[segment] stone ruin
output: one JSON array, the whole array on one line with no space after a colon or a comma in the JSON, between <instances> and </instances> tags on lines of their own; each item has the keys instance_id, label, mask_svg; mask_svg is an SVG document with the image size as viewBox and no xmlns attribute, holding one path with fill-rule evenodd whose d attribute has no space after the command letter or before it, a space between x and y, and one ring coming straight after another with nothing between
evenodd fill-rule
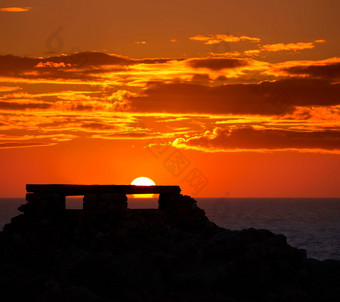
<instances>
[{"instance_id":1,"label":"stone ruin","mask_svg":"<svg viewBox=\"0 0 340 302\"><path fill-rule=\"evenodd\" d=\"M67 185L57 184L45 185L30 184L26 185L26 197L27 203L21 206L19 210L31 216L40 217L55 216L65 213L66 209L66 196L84 196L83 201L83 210L85 214L94 215L112 213L117 214L124 213L128 208L127 195L132 194L159 194L158 209L167 212L177 212L183 214L189 213L191 211L197 209L196 201L190 197L180 194L181 190L179 186L158 186L114 185Z\"/></svg>"},{"instance_id":2,"label":"stone ruin","mask_svg":"<svg viewBox=\"0 0 340 302\"><path fill-rule=\"evenodd\" d=\"M12 218L0 234L0 301L47 301L51 302L88 301L125 301L129 302L156 301L295 301L340 301L340 263L334 260L319 261L307 258L306 251L291 247L283 235L276 235L267 230L228 230L219 227L209 220L191 197L181 195L179 186L55 185L27 185L27 203L19 208L24 213ZM128 194L159 194L159 209L128 209L127 198ZM83 209L73 210L65 208L65 196L84 196Z\"/></svg>"}]
</instances>

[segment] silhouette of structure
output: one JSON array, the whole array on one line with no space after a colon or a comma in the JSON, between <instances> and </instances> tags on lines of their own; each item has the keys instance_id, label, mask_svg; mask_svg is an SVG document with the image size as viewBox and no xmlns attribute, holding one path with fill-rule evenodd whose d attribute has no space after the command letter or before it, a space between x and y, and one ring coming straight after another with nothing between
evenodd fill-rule
<instances>
[{"instance_id":1,"label":"silhouette of structure","mask_svg":"<svg viewBox=\"0 0 340 302\"><path fill-rule=\"evenodd\" d=\"M21 206L19 210L25 213L41 216L60 214L66 210L66 203L65 201L67 196L84 196L83 203L83 209L87 212L97 213L110 211L119 212L123 211L127 209L127 194L159 194L158 208L162 210L166 210L184 208L192 208L196 202L191 198L180 194L181 190L179 186L158 186L114 185L76 185L54 184L27 184L26 187L27 194L26 195L27 204Z\"/></svg>"},{"instance_id":2,"label":"silhouette of structure","mask_svg":"<svg viewBox=\"0 0 340 302\"><path fill-rule=\"evenodd\" d=\"M85 195L91 193L112 193L135 194L161 194L176 193L180 193L181 190L179 186L161 186L157 185L147 186L125 185L76 185L54 184L26 184L26 190L28 193L41 194L58 194L66 196L72 196Z\"/></svg>"},{"instance_id":3,"label":"silhouette of structure","mask_svg":"<svg viewBox=\"0 0 340 302\"><path fill-rule=\"evenodd\" d=\"M267 230L230 230L224 229L211 222L193 198L181 195L179 186L131 186L97 185L93 186L73 185L27 185L27 202L18 209L24 213L12 218L0 234L0 301L65 301L122 301L126 302L173 301L280 301L299 302L340 301L340 262L333 260L319 261L307 258L306 251L292 247L288 244L285 235L276 235ZM127 209L127 194L159 194L159 209ZM65 209L65 196L84 196L83 209Z\"/></svg>"}]
</instances>

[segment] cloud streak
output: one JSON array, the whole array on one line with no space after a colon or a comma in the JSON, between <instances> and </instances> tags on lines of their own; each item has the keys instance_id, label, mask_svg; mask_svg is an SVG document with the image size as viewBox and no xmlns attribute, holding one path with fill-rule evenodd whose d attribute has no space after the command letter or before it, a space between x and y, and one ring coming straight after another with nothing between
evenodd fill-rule
<instances>
[{"instance_id":1,"label":"cloud streak","mask_svg":"<svg viewBox=\"0 0 340 302\"><path fill-rule=\"evenodd\" d=\"M229 114L243 114L278 115L290 113L294 111L296 106L328 106L340 104L340 84L332 84L323 80L295 79L287 79L273 82L263 82L256 84L231 84L212 87L208 87L197 84L180 83L170 84L158 83L150 84L146 90L139 96L131 96L127 98L130 110L138 112L160 112L187 113L191 112L198 113Z\"/></svg>"},{"instance_id":2,"label":"cloud streak","mask_svg":"<svg viewBox=\"0 0 340 302\"><path fill-rule=\"evenodd\" d=\"M187 61L187 63L190 67L195 68L206 68L212 70L232 69L234 68L243 67L249 65L248 61L246 60L235 59L225 58L202 58L198 59L192 59Z\"/></svg>"},{"instance_id":3,"label":"cloud streak","mask_svg":"<svg viewBox=\"0 0 340 302\"><path fill-rule=\"evenodd\" d=\"M206 36L204 35L199 35L193 36L189 38L190 40L202 42L205 44L209 45L218 44L222 42L233 43L245 41L258 42L262 39L256 37L252 37L241 35L243 36L237 36L225 34L217 34L215 35L211 34Z\"/></svg>"},{"instance_id":4,"label":"cloud streak","mask_svg":"<svg viewBox=\"0 0 340 302\"><path fill-rule=\"evenodd\" d=\"M285 150L291 149L335 152L337 145L337 137L340 126L339 118L340 108L339 57L316 61L286 61L275 63L241 57L236 58L220 56L216 57L211 56L185 59L154 58L138 59L96 52L85 52L40 58L34 58L5 55L0 56L0 128L2 132L0 143L2 148L13 148L29 146L46 146L74 139L101 139L148 140L154 138L164 138L177 142L173 145L179 148L192 148L203 151L224 152L228 150ZM257 42L253 39L239 39L239 41ZM265 137L273 144L265 143ZM327 137L322 144L322 137ZM229 145L221 142L227 141Z\"/></svg>"},{"instance_id":5,"label":"cloud streak","mask_svg":"<svg viewBox=\"0 0 340 302\"><path fill-rule=\"evenodd\" d=\"M316 78L332 80L336 80L340 79L340 62L336 62L338 63L332 63L325 65L316 65L300 66L296 66L284 68L281 69L281 71L285 72L290 75L294 75L313 78Z\"/></svg>"},{"instance_id":6,"label":"cloud streak","mask_svg":"<svg viewBox=\"0 0 340 302\"><path fill-rule=\"evenodd\" d=\"M303 132L269 129L255 129L251 127L229 129L231 128L216 128L211 132L207 132L200 136L193 137L188 139L178 139L174 142L174 146L181 148L190 148L208 152L223 152L238 150L238 151L247 150L257 150L261 151L266 150L289 150L298 149L314 151L325 150L331 152L340 153L340 131L325 131Z\"/></svg>"},{"instance_id":7,"label":"cloud streak","mask_svg":"<svg viewBox=\"0 0 340 302\"><path fill-rule=\"evenodd\" d=\"M0 8L0 12L27 12L31 10L33 8L29 7L6 7L4 8Z\"/></svg>"},{"instance_id":8,"label":"cloud streak","mask_svg":"<svg viewBox=\"0 0 340 302\"><path fill-rule=\"evenodd\" d=\"M298 51L308 49L312 49L315 47L315 43L322 43L326 41L322 40L316 40L313 42L308 42L288 43L284 43L266 44L261 46L260 50L269 52L288 51Z\"/></svg>"}]
</instances>

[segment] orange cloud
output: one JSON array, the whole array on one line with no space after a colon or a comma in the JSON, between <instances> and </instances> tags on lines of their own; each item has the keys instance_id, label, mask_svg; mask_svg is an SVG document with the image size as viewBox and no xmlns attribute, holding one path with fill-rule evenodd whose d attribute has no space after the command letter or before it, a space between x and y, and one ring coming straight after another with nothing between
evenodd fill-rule
<instances>
[{"instance_id":1,"label":"orange cloud","mask_svg":"<svg viewBox=\"0 0 340 302\"><path fill-rule=\"evenodd\" d=\"M201 151L227 149L217 145L217 140L224 140L227 132L214 134L214 128L228 129L237 142L231 150L288 150L293 141L299 139L310 142L314 137L315 146L297 144L299 150L332 150L322 146L318 135L340 130L339 114L340 106L339 59L335 58L318 61L294 61L275 63L240 58L213 57L182 59L155 58L137 59L96 52L86 52L43 58L33 58L5 55L0 57L0 125L3 135L0 141L2 148L11 148L54 144L65 140L98 138L103 139L137 139L166 138L170 141L177 139L178 147L196 148ZM276 147L264 146L241 146L241 134L249 140L256 138L260 140L267 136L274 142L282 136L288 137L286 145L277 143ZM245 134L246 125L252 129ZM195 138L201 138L201 146ZM336 139L330 133L331 141Z\"/></svg>"},{"instance_id":2,"label":"orange cloud","mask_svg":"<svg viewBox=\"0 0 340 302\"><path fill-rule=\"evenodd\" d=\"M40 62L35 66L33 67L38 68L48 67L55 68L61 68L70 67L73 66L69 63L65 64L64 62L58 62L60 63L54 62Z\"/></svg>"},{"instance_id":3,"label":"orange cloud","mask_svg":"<svg viewBox=\"0 0 340 302\"><path fill-rule=\"evenodd\" d=\"M256 56L260 54L258 53L262 52L258 49L250 49L252 50L247 50L243 52L244 55L249 56Z\"/></svg>"},{"instance_id":4,"label":"orange cloud","mask_svg":"<svg viewBox=\"0 0 340 302\"><path fill-rule=\"evenodd\" d=\"M244 36L238 36L222 34L219 34L215 35L211 34L207 36L201 35L197 35L189 38L190 40L204 42L204 44L212 45L213 44L218 44L222 42L232 43L244 41L259 42L260 42L260 38L254 37Z\"/></svg>"},{"instance_id":5,"label":"orange cloud","mask_svg":"<svg viewBox=\"0 0 340 302\"><path fill-rule=\"evenodd\" d=\"M340 131L316 131L312 132L292 131L272 129L257 130L251 127L231 128L223 128L217 127L212 131L208 131L201 135L186 139L178 139L174 141L173 146L180 148L190 148L208 152L226 152L235 150L240 151L245 150L249 151L254 150L266 151L273 150L297 150L301 149L305 151L308 150L313 152L323 150L330 152L340 153Z\"/></svg>"},{"instance_id":6,"label":"orange cloud","mask_svg":"<svg viewBox=\"0 0 340 302\"><path fill-rule=\"evenodd\" d=\"M0 8L0 11L5 12L26 12L31 10L33 8L29 7L8 7L4 8Z\"/></svg>"},{"instance_id":7,"label":"orange cloud","mask_svg":"<svg viewBox=\"0 0 340 302\"><path fill-rule=\"evenodd\" d=\"M0 86L0 93L3 92L7 92L16 91L22 89L18 86Z\"/></svg>"},{"instance_id":8,"label":"orange cloud","mask_svg":"<svg viewBox=\"0 0 340 302\"><path fill-rule=\"evenodd\" d=\"M285 51L297 51L307 49L311 49L315 47L315 43L322 43L326 41L324 40L316 40L313 42L308 42L288 43L284 43L266 44L261 46L261 50L264 51L272 52Z\"/></svg>"},{"instance_id":9,"label":"orange cloud","mask_svg":"<svg viewBox=\"0 0 340 302\"><path fill-rule=\"evenodd\" d=\"M17 142L1 142L0 140L0 149L6 149L19 148L36 147L51 146L56 144L56 142Z\"/></svg>"}]
</instances>

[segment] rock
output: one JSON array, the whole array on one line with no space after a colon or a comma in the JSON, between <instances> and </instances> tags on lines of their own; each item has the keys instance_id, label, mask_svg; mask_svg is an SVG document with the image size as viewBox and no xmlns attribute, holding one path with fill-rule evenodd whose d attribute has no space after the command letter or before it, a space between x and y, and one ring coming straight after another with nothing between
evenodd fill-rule
<instances>
[{"instance_id":1,"label":"rock","mask_svg":"<svg viewBox=\"0 0 340 302\"><path fill-rule=\"evenodd\" d=\"M63 195L52 193L48 193L44 194L26 194L26 199L28 203L23 205L18 208L19 211L23 212L28 215L36 217L42 217L58 215L65 211L65 196Z\"/></svg>"},{"instance_id":2,"label":"rock","mask_svg":"<svg viewBox=\"0 0 340 302\"><path fill-rule=\"evenodd\" d=\"M71 287L64 289L60 295L59 296L59 300L65 302L72 302L76 301L89 302L101 302L108 301L108 300L100 298L92 291L85 287L81 286L71 286Z\"/></svg>"},{"instance_id":3,"label":"rock","mask_svg":"<svg viewBox=\"0 0 340 302\"><path fill-rule=\"evenodd\" d=\"M164 193L159 195L159 209L161 210L172 211L176 211L182 214L185 214L197 208L197 202L189 196L183 196L182 194L172 193Z\"/></svg>"},{"instance_id":4,"label":"rock","mask_svg":"<svg viewBox=\"0 0 340 302\"><path fill-rule=\"evenodd\" d=\"M307 259L306 252L290 246L285 237L266 230L249 229L237 231L226 230L217 226L209 220L191 197L182 195L177 192L162 192L159 201L159 209L132 210L127 208L127 199L124 193L107 193L89 192L84 198L84 210L62 210L62 198L49 193L44 196L29 196L27 206L22 209L24 213L12 219L0 234L0 301L47 301L52 302L83 301L127 301L135 302L152 301L277 301L340 301L340 262L335 260L321 261Z\"/></svg>"}]
</instances>

